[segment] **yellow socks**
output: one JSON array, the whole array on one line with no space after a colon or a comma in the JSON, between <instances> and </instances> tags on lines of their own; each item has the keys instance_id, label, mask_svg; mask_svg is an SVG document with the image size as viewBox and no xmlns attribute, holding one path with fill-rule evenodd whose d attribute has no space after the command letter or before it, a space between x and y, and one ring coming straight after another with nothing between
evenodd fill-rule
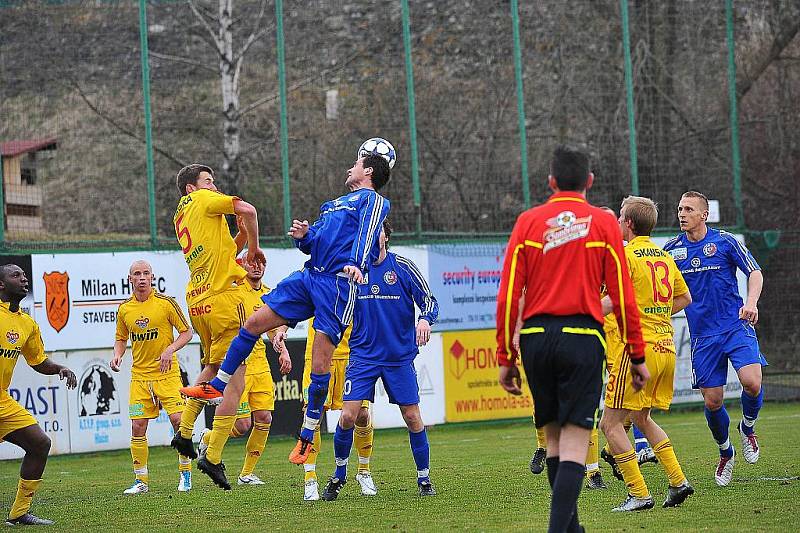
<instances>
[{"instance_id":1,"label":"yellow socks","mask_svg":"<svg viewBox=\"0 0 800 533\"><path fill-rule=\"evenodd\" d=\"M321 432L319 424L314 433L312 449L304 466L305 475L304 477L304 481L308 481L310 479L316 479L316 474L315 467L318 455L321 449Z\"/></svg>"},{"instance_id":2,"label":"yellow socks","mask_svg":"<svg viewBox=\"0 0 800 533\"><path fill-rule=\"evenodd\" d=\"M213 427L209 439L209 445L206 454L207 460L213 464L219 464L222 459L222 451L229 437L232 428L235 422L235 415L215 415L213 422Z\"/></svg>"},{"instance_id":3,"label":"yellow socks","mask_svg":"<svg viewBox=\"0 0 800 533\"><path fill-rule=\"evenodd\" d=\"M671 441L668 438L652 446L658 460L664 469L668 477L670 486L677 487L683 484L687 480L676 457Z\"/></svg>"},{"instance_id":4,"label":"yellow socks","mask_svg":"<svg viewBox=\"0 0 800 533\"><path fill-rule=\"evenodd\" d=\"M614 456L616 462L621 471L629 493L633 496L639 498L646 498L649 494L649 490L646 485L638 464L637 457L635 450L631 448L630 450Z\"/></svg>"},{"instance_id":5,"label":"yellow socks","mask_svg":"<svg viewBox=\"0 0 800 533\"><path fill-rule=\"evenodd\" d=\"M367 426L361 427L357 425L355 426L354 435L354 445L357 451L359 461L358 472L369 472L370 468L369 464L373 448L374 429L371 420Z\"/></svg>"},{"instance_id":6,"label":"yellow socks","mask_svg":"<svg viewBox=\"0 0 800 533\"><path fill-rule=\"evenodd\" d=\"M183 438L191 439L194 425L198 416L205 406L205 402L192 398L188 398L181 416L180 429L180 433Z\"/></svg>"},{"instance_id":7,"label":"yellow socks","mask_svg":"<svg viewBox=\"0 0 800 533\"><path fill-rule=\"evenodd\" d=\"M596 428L591 431L590 436L589 445L585 462L587 476L600 469L599 468L599 438L598 431Z\"/></svg>"},{"instance_id":8,"label":"yellow socks","mask_svg":"<svg viewBox=\"0 0 800 533\"><path fill-rule=\"evenodd\" d=\"M255 423L252 428L251 432L246 445L246 454L240 477L244 477L253 473L255 467L264 451L270 430L271 424Z\"/></svg>"},{"instance_id":9,"label":"yellow socks","mask_svg":"<svg viewBox=\"0 0 800 533\"><path fill-rule=\"evenodd\" d=\"M8 518L13 519L18 518L29 511L34 494L38 489L42 481L41 479L35 480L27 480L20 478L18 483L18 487L15 499L9 513Z\"/></svg>"},{"instance_id":10,"label":"yellow socks","mask_svg":"<svg viewBox=\"0 0 800 533\"><path fill-rule=\"evenodd\" d=\"M149 483L148 466L148 462L149 450L146 436L140 437L131 437L130 449L133 462L133 468L136 479L140 480L145 484Z\"/></svg>"},{"instance_id":11,"label":"yellow socks","mask_svg":"<svg viewBox=\"0 0 800 533\"><path fill-rule=\"evenodd\" d=\"M235 420L234 419L234 424L231 428L230 433L230 437L233 438L238 438L243 436L243 432L242 434L237 428L235 424Z\"/></svg>"},{"instance_id":12,"label":"yellow socks","mask_svg":"<svg viewBox=\"0 0 800 533\"><path fill-rule=\"evenodd\" d=\"M182 455L178 454L179 466L179 472L185 472L183 471L191 472L191 466L192 462L190 458Z\"/></svg>"}]
</instances>

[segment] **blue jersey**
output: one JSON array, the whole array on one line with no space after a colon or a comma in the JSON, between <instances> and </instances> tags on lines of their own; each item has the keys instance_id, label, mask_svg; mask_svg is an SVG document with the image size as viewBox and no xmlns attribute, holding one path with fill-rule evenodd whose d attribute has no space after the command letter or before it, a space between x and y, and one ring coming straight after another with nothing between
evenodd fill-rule
<instances>
[{"instance_id":1,"label":"blue jersey","mask_svg":"<svg viewBox=\"0 0 800 533\"><path fill-rule=\"evenodd\" d=\"M706 236L698 242L691 242L684 233L666 242L664 248L675 260L689 288L693 301L685 310L691 337L704 337L718 335L738 327L742 322L739 318L739 310L743 305L743 301L739 293L736 272L737 267L748 276L760 267L746 247L737 241L733 235L724 231L708 228Z\"/></svg>"},{"instance_id":2,"label":"blue jersey","mask_svg":"<svg viewBox=\"0 0 800 533\"><path fill-rule=\"evenodd\" d=\"M357 266L364 274L379 255L378 241L382 226L390 208L390 202L373 190L364 188L349 193L334 200L321 204L319 218L309 228L307 235L302 240L295 239L295 245L303 252L311 256L304 266L311 271L335 274L342 271L345 266L351 265Z\"/></svg>"},{"instance_id":3,"label":"blue jersey","mask_svg":"<svg viewBox=\"0 0 800 533\"><path fill-rule=\"evenodd\" d=\"M367 360L374 364L399 365L412 361L418 353L416 338L415 302L420 311L420 318L433 325L438 317L438 304L421 272L412 261L388 251L386 257L380 264L373 265L364 284L360 285L353 318L353 327L350 340L351 360Z\"/></svg>"}]
</instances>

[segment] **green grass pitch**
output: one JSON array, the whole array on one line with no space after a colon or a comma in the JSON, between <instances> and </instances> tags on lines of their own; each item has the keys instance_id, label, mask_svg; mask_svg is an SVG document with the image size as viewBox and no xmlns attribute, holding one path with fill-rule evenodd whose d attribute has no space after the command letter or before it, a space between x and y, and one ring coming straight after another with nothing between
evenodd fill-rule
<instances>
[{"instance_id":1,"label":"green grass pitch","mask_svg":"<svg viewBox=\"0 0 800 533\"><path fill-rule=\"evenodd\" d=\"M294 442L286 438L271 438L256 472L268 484L260 487L239 487L234 483L243 458L244 440L231 441L224 452L234 490L227 493L215 488L202 473L194 471L194 489L188 494L177 493L177 460L170 448L154 448L150 450L151 493L130 497L121 493L133 481L128 451L51 457L32 510L41 516L57 520L54 530L179 531L262 531L266 530L407 531L463 530L482 531L545 531L549 512L549 490L545 473L534 477L527 466L535 445L532 424L517 421L440 426L429 429L432 459L431 475L439 495L423 499L417 497L414 466L405 430L377 430L371 469L380 489L377 497L361 497L356 480L351 479L336 502L302 502L303 469L289 464L286 458ZM800 519L800 404L766 404L757 427L762 445L761 460L754 466L738 460L732 484L724 489L716 486L712 477L718 454L700 410L655 416L670 435L684 470L698 492L679 508L661 509L668 481L658 465L647 464L642 470L658 506L653 510L635 514L613 514L610 509L625 498L625 486L611 476L609 467L601 466L609 489L601 491L582 491L579 503L580 519L589 531L798 531ZM5 514L12 501L18 475L19 461L0 462L0 500ZM317 472L322 483L333 470L332 436L325 435ZM737 404L730 409L732 421L741 417ZM731 440L739 448L738 434L733 430ZM351 477L358 461L352 455Z\"/></svg>"}]
</instances>

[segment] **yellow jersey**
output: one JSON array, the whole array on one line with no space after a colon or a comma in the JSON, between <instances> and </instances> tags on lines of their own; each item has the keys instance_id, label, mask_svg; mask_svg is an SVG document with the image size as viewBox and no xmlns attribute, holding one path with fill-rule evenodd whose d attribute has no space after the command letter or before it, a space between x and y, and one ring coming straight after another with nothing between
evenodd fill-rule
<instances>
[{"instance_id":1,"label":"yellow jersey","mask_svg":"<svg viewBox=\"0 0 800 533\"><path fill-rule=\"evenodd\" d=\"M267 352L266 344L260 337L246 361L246 375L252 375L271 372L266 358ZM244 291L246 295L243 299L245 307L246 316L249 316L258 309L264 305L261 296L269 293L271 289L262 284L259 289L253 289L246 280L240 287L240 290Z\"/></svg>"},{"instance_id":2,"label":"yellow jersey","mask_svg":"<svg viewBox=\"0 0 800 533\"><path fill-rule=\"evenodd\" d=\"M198 189L180 199L173 221L177 238L190 271L190 275L186 290L186 302L190 307L211 295L220 293L230 288L245 277L246 271L234 261L237 249L224 215L234 213L234 200L238 198L207 189Z\"/></svg>"},{"instance_id":3,"label":"yellow jersey","mask_svg":"<svg viewBox=\"0 0 800 533\"><path fill-rule=\"evenodd\" d=\"M341 341L335 349L333 355L332 360L349 360L350 353L349 342L352 331L352 323L343 333ZM312 357L312 350L315 334L315 330L313 327L313 317L309 323L308 334L305 351L305 361L311 361Z\"/></svg>"},{"instance_id":4,"label":"yellow jersey","mask_svg":"<svg viewBox=\"0 0 800 533\"><path fill-rule=\"evenodd\" d=\"M45 361L46 357L39 327L31 316L19 310L13 313L10 309L10 303L0 301L0 397L7 396L12 377L18 359L21 353L31 367L38 365Z\"/></svg>"},{"instance_id":5,"label":"yellow jersey","mask_svg":"<svg viewBox=\"0 0 800 533\"><path fill-rule=\"evenodd\" d=\"M171 368L166 374L160 372L160 356L168 346L174 342L173 328L181 333L189 329L189 324L175 299L152 290L147 299L141 303L133 296L119 305L116 326L116 341L126 341L130 338L133 356L132 375L133 380L157 380L180 374L176 354L174 354Z\"/></svg>"},{"instance_id":6,"label":"yellow jersey","mask_svg":"<svg viewBox=\"0 0 800 533\"><path fill-rule=\"evenodd\" d=\"M642 334L645 343L663 351L674 353L673 336L674 332L671 320L674 297L683 295L689 292L688 288L682 275L671 255L663 250L650 240L650 236L637 236L625 246L625 255L633 284L637 304L639 309Z\"/></svg>"}]
</instances>

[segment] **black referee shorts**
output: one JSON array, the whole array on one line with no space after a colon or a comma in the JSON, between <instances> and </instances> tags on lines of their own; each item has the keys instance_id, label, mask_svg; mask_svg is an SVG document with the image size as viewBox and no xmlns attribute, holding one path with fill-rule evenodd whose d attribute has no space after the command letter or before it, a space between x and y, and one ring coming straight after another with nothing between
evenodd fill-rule
<instances>
[{"instance_id":1,"label":"black referee shorts","mask_svg":"<svg viewBox=\"0 0 800 533\"><path fill-rule=\"evenodd\" d=\"M602 326L590 316L584 315L561 316L547 315L538 315L527 320L522 327L520 340L521 358L535 404L535 423L537 428L553 422L563 426L567 423L594 430L597 423L597 415L602 393L605 362L605 339Z\"/></svg>"}]
</instances>

